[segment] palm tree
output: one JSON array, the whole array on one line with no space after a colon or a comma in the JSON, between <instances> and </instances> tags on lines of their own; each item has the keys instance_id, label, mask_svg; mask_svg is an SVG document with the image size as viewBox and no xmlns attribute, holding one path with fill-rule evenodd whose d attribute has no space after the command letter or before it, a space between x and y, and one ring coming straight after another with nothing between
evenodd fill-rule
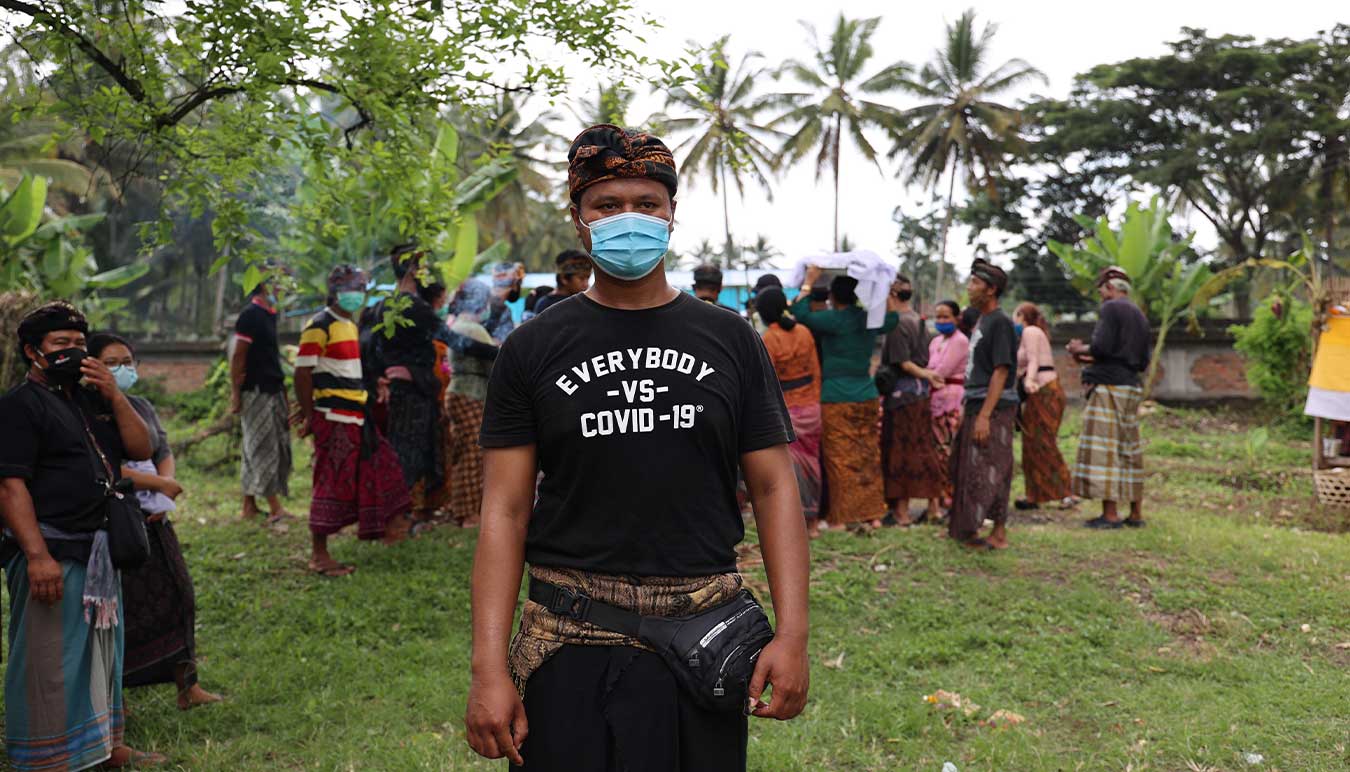
<instances>
[{"instance_id":1,"label":"palm tree","mask_svg":"<svg viewBox=\"0 0 1350 772\"><path fill-rule=\"evenodd\" d=\"M742 247L743 262L746 268L756 268L764 266L783 256L783 252L771 243L769 237L763 234L758 234L755 241Z\"/></svg>"},{"instance_id":2,"label":"palm tree","mask_svg":"<svg viewBox=\"0 0 1350 772\"><path fill-rule=\"evenodd\" d=\"M826 168L831 168L834 185L834 249L839 250L839 189L842 138L847 134L866 159L876 163L879 171L878 153L866 136L868 128L896 128L900 112L895 108L862 98L859 94L876 95L894 91L912 69L907 63L897 62L866 78L861 74L875 52L870 41L880 22L879 18L847 19L841 12L825 45L821 44L814 27L803 21L815 53L812 61L789 60L782 69L813 91L778 95L776 102L788 107L787 112L771 122L769 126L792 125L796 127L781 149L779 159L797 162L814 150L816 154L816 174L817 180Z\"/></svg>"},{"instance_id":3,"label":"palm tree","mask_svg":"<svg viewBox=\"0 0 1350 772\"><path fill-rule=\"evenodd\" d=\"M624 127L628 127L628 115L634 95L633 91L622 83L617 82L599 86L594 100L586 99L581 100L578 106L580 110L573 110L573 114L586 126L601 124L610 124Z\"/></svg>"},{"instance_id":4,"label":"palm tree","mask_svg":"<svg viewBox=\"0 0 1350 772\"><path fill-rule=\"evenodd\" d=\"M946 213L942 229L937 292L943 279L947 241L953 213L953 196L958 167L963 166L969 187L983 186L995 196L995 174L1006 166L1007 155L1018 148L1016 129L1021 119L1020 111L992 100L1000 94L1034 80L1048 82L1044 74L1021 59L1011 59L990 70L986 68L989 45L998 27L990 22L977 32L974 10L967 10L955 23L947 24L945 44L915 77L903 78L898 87L927 101L902 113L902 128L896 132L891 158L903 153L909 157L909 181L933 189L939 184L943 175L949 173Z\"/></svg>"},{"instance_id":5,"label":"palm tree","mask_svg":"<svg viewBox=\"0 0 1350 772\"><path fill-rule=\"evenodd\" d=\"M459 127L463 149L458 155L466 173L472 170L472 164L480 158L505 155L511 158L516 172L513 178L477 215L484 231L497 239L505 239L517 248L532 228L531 201L549 200L556 191L557 172L562 165L545 159L552 149L564 141L549 128L548 123L557 117L551 112L542 113L526 124L520 106L511 94L502 94L483 112L466 112L453 117Z\"/></svg>"},{"instance_id":6,"label":"palm tree","mask_svg":"<svg viewBox=\"0 0 1350 772\"><path fill-rule=\"evenodd\" d=\"M724 212L725 264L730 267L735 244L730 231L728 173L742 199L747 175L772 197L768 175L774 171L775 153L760 137L782 136L757 121L770 98L752 96L755 83L767 74L768 68L760 63L761 56L753 51L744 55L734 71L729 67L726 52L729 36L722 36L706 50L712 60L699 69L699 75L691 86L676 87L667 95L666 108L679 107L689 112L686 116L656 118L665 131L691 134L674 149L685 154L679 168L690 185L698 174L706 174L714 193L721 192Z\"/></svg>"}]
</instances>

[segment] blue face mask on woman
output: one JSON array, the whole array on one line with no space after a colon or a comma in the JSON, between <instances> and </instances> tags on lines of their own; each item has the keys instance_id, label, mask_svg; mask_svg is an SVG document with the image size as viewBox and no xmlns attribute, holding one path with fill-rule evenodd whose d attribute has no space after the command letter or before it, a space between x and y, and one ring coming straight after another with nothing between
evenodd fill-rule
<instances>
[{"instance_id":1,"label":"blue face mask on woman","mask_svg":"<svg viewBox=\"0 0 1350 772\"><path fill-rule=\"evenodd\" d=\"M591 255L596 266L605 273L617 279L629 281L640 279L651 273L661 262L669 249L670 221L635 212L626 212L584 224L592 233Z\"/></svg>"},{"instance_id":2,"label":"blue face mask on woman","mask_svg":"<svg viewBox=\"0 0 1350 772\"><path fill-rule=\"evenodd\" d=\"M937 332L945 336L953 334L956 329L956 324L953 322L935 322L935 327Z\"/></svg>"},{"instance_id":3,"label":"blue face mask on woman","mask_svg":"<svg viewBox=\"0 0 1350 772\"><path fill-rule=\"evenodd\" d=\"M1014 323L1014 330L1016 335L1020 337L1024 330L1024 324L1020 323Z\"/></svg>"},{"instance_id":4,"label":"blue face mask on woman","mask_svg":"<svg viewBox=\"0 0 1350 772\"><path fill-rule=\"evenodd\" d=\"M138 374L134 365L120 365L110 369L113 375L117 386L121 391L126 392L136 384L138 380Z\"/></svg>"}]
</instances>

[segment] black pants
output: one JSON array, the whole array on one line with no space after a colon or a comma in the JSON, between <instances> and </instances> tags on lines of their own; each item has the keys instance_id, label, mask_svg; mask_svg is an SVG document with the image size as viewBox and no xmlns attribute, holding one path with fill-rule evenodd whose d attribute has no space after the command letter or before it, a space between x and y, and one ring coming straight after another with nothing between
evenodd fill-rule
<instances>
[{"instance_id":1,"label":"black pants","mask_svg":"<svg viewBox=\"0 0 1350 772\"><path fill-rule=\"evenodd\" d=\"M530 731L521 751L527 766L509 768L526 772L745 772L748 730L747 719L742 715L709 712L692 705L679 689L663 660L655 654L632 648L567 645L547 661L528 681L524 701Z\"/></svg>"}]
</instances>

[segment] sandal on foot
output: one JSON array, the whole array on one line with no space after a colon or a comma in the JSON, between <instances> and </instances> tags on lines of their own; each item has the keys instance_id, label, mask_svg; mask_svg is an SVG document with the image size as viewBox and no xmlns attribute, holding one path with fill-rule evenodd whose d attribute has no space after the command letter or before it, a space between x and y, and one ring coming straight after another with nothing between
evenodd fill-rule
<instances>
[{"instance_id":1,"label":"sandal on foot","mask_svg":"<svg viewBox=\"0 0 1350 772\"><path fill-rule=\"evenodd\" d=\"M975 537L959 542L961 547L974 551L984 552L993 551L995 548L986 539L979 537Z\"/></svg>"},{"instance_id":2,"label":"sandal on foot","mask_svg":"<svg viewBox=\"0 0 1350 772\"><path fill-rule=\"evenodd\" d=\"M318 565L312 562L308 564L308 569L311 573L328 578L336 578L350 575L356 570L355 567L335 562L329 565Z\"/></svg>"},{"instance_id":3,"label":"sandal on foot","mask_svg":"<svg viewBox=\"0 0 1350 772\"><path fill-rule=\"evenodd\" d=\"M1084 523L1084 527L1091 529L1106 529L1110 530L1124 528L1123 522L1119 520L1109 520L1103 517L1098 517L1093 519L1089 520Z\"/></svg>"},{"instance_id":4,"label":"sandal on foot","mask_svg":"<svg viewBox=\"0 0 1350 772\"><path fill-rule=\"evenodd\" d=\"M1014 507L1018 510L1031 510L1038 509L1039 507L1038 503L1025 499L1017 499L1014 503Z\"/></svg>"},{"instance_id":5,"label":"sandal on foot","mask_svg":"<svg viewBox=\"0 0 1350 772\"><path fill-rule=\"evenodd\" d=\"M1124 519L1123 523L1126 527L1133 528L1142 528L1147 525L1147 521L1142 519Z\"/></svg>"}]
</instances>

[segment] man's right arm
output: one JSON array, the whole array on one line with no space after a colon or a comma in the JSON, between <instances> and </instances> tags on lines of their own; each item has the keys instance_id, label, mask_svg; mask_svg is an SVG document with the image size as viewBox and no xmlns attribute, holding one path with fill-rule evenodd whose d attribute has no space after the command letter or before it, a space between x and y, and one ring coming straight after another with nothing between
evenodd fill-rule
<instances>
[{"instance_id":1,"label":"man's right arm","mask_svg":"<svg viewBox=\"0 0 1350 772\"><path fill-rule=\"evenodd\" d=\"M16 541L27 559L30 591L33 598L44 603L53 604L59 601L62 595L62 574L60 564L51 557L39 528L33 503L25 480L13 477L0 478L0 517L13 534Z\"/></svg>"},{"instance_id":2,"label":"man's right arm","mask_svg":"<svg viewBox=\"0 0 1350 772\"><path fill-rule=\"evenodd\" d=\"M511 628L524 568L524 547L536 478L536 446L528 445L484 450L484 491L479 532L472 575L472 636L471 683L465 722L468 742L476 752L488 758L507 757L520 766L524 763L518 751L529 730L523 705L509 673L507 657Z\"/></svg>"}]
</instances>

